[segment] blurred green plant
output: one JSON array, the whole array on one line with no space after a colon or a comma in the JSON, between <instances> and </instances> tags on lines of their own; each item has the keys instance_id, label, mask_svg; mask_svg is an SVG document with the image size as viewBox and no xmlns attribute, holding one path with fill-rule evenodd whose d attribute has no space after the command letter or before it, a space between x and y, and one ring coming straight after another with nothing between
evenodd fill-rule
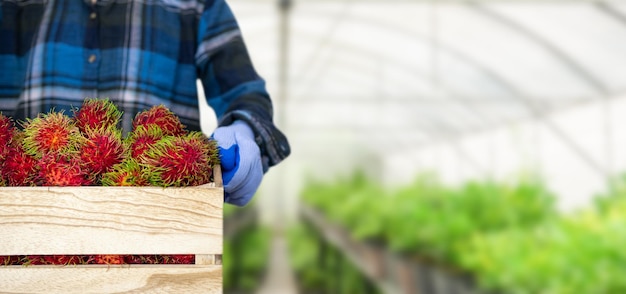
<instances>
[{"instance_id":1,"label":"blurred green plant","mask_svg":"<svg viewBox=\"0 0 626 294\"><path fill-rule=\"evenodd\" d=\"M225 293L231 292L242 293L251 293L259 287L268 264L271 231L265 227L256 225L245 229L240 232L233 238L225 238L223 246L223 255L222 259L223 269L223 285Z\"/></svg>"},{"instance_id":2,"label":"blurred green plant","mask_svg":"<svg viewBox=\"0 0 626 294\"><path fill-rule=\"evenodd\" d=\"M554 216L554 197L538 179L531 177L524 177L516 183L502 183L488 180L469 182L458 188L445 187L433 174L422 174L411 184L394 191L388 191L376 182L368 180L362 172L355 172L351 177L340 179L330 184L312 183L303 190L303 199L324 213L327 218L342 225L358 240L378 240L387 245L392 251L439 263L453 265L458 263L458 252L462 247L463 241L476 232L494 231L512 227L525 227L534 225Z\"/></svg>"},{"instance_id":3,"label":"blurred green plant","mask_svg":"<svg viewBox=\"0 0 626 294\"><path fill-rule=\"evenodd\" d=\"M319 267L319 247L312 231L303 225L298 224L288 230L287 237L290 263L293 270L296 275L301 288L306 291L316 290L319 286L324 284L326 274L323 269Z\"/></svg>"},{"instance_id":4,"label":"blurred green plant","mask_svg":"<svg viewBox=\"0 0 626 294\"><path fill-rule=\"evenodd\" d=\"M475 233L495 231L511 228L520 228L532 226L554 217L554 196L537 180L523 180L517 183L502 183L491 181L471 181L458 188L445 187L431 176L418 178L413 185L399 190L395 195L392 213L386 230L388 243L391 250L414 257L420 260L455 268L459 262L459 255L464 253L464 242Z\"/></svg>"},{"instance_id":5,"label":"blurred green plant","mask_svg":"<svg viewBox=\"0 0 626 294\"><path fill-rule=\"evenodd\" d=\"M432 174L420 175L412 184L393 191L386 190L357 173L350 178L339 180L331 184L318 183L308 187L305 202L312 203L330 219L344 226L358 239L382 238L390 250L436 265L472 273L483 290L505 293L626 293L626 249L626 174L612 179L608 191L596 197L595 206L569 215L559 215L554 206L555 198L540 179L527 175L514 182L472 181L457 187L445 186Z\"/></svg>"},{"instance_id":6,"label":"blurred green plant","mask_svg":"<svg viewBox=\"0 0 626 294\"><path fill-rule=\"evenodd\" d=\"M325 252L321 252L321 245L324 240L313 230L309 227L301 223L297 223L287 231L287 237L290 263L299 283L300 293L379 293L375 288L367 289L367 278L344 257L337 258L338 253L335 248L327 247Z\"/></svg>"},{"instance_id":7,"label":"blurred green plant","mask_svg":"<svg viewBox=\"0 0 626 294\"><path fill-rule=\"evenodd\" d=\"M384 237L385 226L390 202L389 196L379 183L369 180L362 171L356 171L347 178L340 178L331 183L324 183L312 181L304 188L301 194L304 201L320 211L330 220L342 224L343 227L347 229L359 240L382 240Z\"/></svg>"},{"instance_id":8,"label":"blurred green plant","mask_svg":"<svg viewBox=\"0 0 626 294\"><path fill-rule=\"evenodd\" d=\"M226 203L224 203L223 210L223 215L225 218L234 214L238 211L245 209L237 206Z\"/></svg>"},{"instance_id":9,"label":"blurred green plant","mask_svg":"<svg viewBox=\"0 0 626 294\"><path fill-rule=\"evenodd\" d=\"M260 197L262 197L258 193L253 196L253 197L248 204L242 207L231 204L224 202L223 207L223 216L225 219L230 216L243 212L247 212L248 210L252 210L257 208L256 204L256 199Z\"/></svg>"},{"instance_id":10,"label":"blurred green plant","mask_svg":"<svg viewBox=\"0 0 626 294\"><path fill-rule=\"evenodd\" d=\"M626 280L623 275L626 268L626 251L623 246L626 242L626 200L614 200L613 206L602 209L592 209L545 223L540 226L530 229L517 228L501 232L486 233L474 235L465 245L465 251L460 260L463 267L473 272L482 288L489 290L497 290L507 293L626 293Z\"/></svg>"},{"instance_id":11,"label":"blurred green plant","mask_svg":"<svg viewBox=\"0 0 626 294\"><path fill-rule=\"evenodd\" d=\"M619 203L626 201L626 172L615 176L608 179L607 190L603 193L598 194L594 198L596 207L602 212L604 212L612 207L616 202Z\"/></svg>"}]
</instances>

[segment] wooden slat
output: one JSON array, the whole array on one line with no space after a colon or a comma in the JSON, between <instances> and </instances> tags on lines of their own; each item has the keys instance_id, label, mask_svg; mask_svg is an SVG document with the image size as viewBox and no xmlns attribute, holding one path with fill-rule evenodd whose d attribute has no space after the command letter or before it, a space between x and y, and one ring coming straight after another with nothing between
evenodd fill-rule
<instances>
[{"instance_id":1,"label":"wooden slat","mask_svg":"<svg viewBox=\"0 0 626 294\"><path fill-rule=\"evenodd\" d=\"M0 255L47 254L222 254L223 222L222 218L223 196L223 188L212 184L202 186L179 188L139 187L0 187L0 235L3 240L0 244Z\"/></svg>"},{"instance_id":2,"label":"wooden slat","mask_svg":"<svg viewBox=\"0 0 626 294\"><path fill-rule=\"evenodd\" d=\"M222 266L216 266L182 265L156 266L67 266L62 267L42 266L34 266L26 267L20 266L0 267L0 292L5 293L126 293L149 293L153 292L164 293L222 293Z\"/></svg>"},{"instance_id":3,"label":"wooden slat","mask_svg":"<svg viewBox=\"0 0 626 294\"><path fill-rule=\"evenodd\" d=\"M221 263L221 255L207 255L202 254L198 255L195 255L195 264L198 265L220 265Z\"/></svg>"},{"instance_id":4,"label":"wooden slat","mask_svg":"<svg viewBox=\"0 0 626 294\"><path fill-rule=\"evenodd\" d=\"M223 187L223 179L222 175L221 166L218 165L213 168L214 185L217 187Z\"/></svg>"}]
</instances>

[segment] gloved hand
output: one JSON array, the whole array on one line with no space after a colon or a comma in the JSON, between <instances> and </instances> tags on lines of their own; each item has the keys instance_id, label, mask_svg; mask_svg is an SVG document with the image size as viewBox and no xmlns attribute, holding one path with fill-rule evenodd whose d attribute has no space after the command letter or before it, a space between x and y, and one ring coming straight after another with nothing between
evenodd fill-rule
<instances>
[{"instance_id":1,"label":"gloved hand","mask_svg":"<svg viewBox=\"0 0 626 294\"><path fill-rule=\"evenodd\" d=\"M243 206L250 201L260 185L263 175L263 171L261 159L260 150L254 139L254 134L252 130L245 122L237 120L230 125L217 128L212 136L217 142L219 149L224 187L225 197L225 202L239 206Z\"/></svg>"}]
</instances>

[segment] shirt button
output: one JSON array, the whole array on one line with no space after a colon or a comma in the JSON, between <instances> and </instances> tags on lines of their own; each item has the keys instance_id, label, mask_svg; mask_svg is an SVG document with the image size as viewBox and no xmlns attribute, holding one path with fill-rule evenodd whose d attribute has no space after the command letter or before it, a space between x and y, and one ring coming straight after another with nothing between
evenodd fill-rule
<instances>
[{"instance_id":1,"label":"shirt button","mask_svg":"<svg viewBox=\"0 0 626 294\"><path fill-rule=\"evenodd\" d=\"M96 58L96 56L97 55L93 54L89 56L88 61L90 63L91 63L95 62Z\"/></svg>"},{"instance_id":2,"label":"shirt button","mask_svg":"<svg viewBox=\"0 0 626 294\"><path fill-rule=\"evenodd\" d=\"M95 18L96 20L97 14L94 12L92 12L90 15L90 19L94 20Z\"/></svg>"}]
</instances>

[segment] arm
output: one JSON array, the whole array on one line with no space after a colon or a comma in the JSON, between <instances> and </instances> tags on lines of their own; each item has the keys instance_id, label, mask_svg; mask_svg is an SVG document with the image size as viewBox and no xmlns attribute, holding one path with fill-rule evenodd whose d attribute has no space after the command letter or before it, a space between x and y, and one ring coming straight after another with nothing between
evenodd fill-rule
<instances>
[{"instance_id":1,"label":"arm","mask_svg":"<svg viewBox=\"0 0 626 294\"><path fill-rule=\"evenodd\" d=\"M237 204L246 203L251 198L250 191L254 192L260 183L260 177L272 166L276 165L290 154L290 147L286 138L274 125L272 103L265 87L265 82L254 70L237 23L231 10L223 0L207 1L200 18L197 41L198 49L195 58L198 73L202 81L208 104L214 109L219 121L219 127L214 134L220 145L224 145L224 149L237 150L238 154L231 156L222 156L222 170L227 169L228 164L223 164L231 157L236 158L237 164L246 162L243 156L254 156L259 162L253 169L259 169L261 174L257 176L251 176L257 172L251 172L242 177L247 181L258 180L258 184L248 184L246 195L239 197L246 201L237 201ZM228 195L231 188L227 183L231 178L238 179L237 175L225 171L225 187ZM250 145L255 145L256 150L244 147ZM249 140L239 140L243 137L249 137ZM234 145L238 148L229 148Z\"/></svg>"},{"instance_id":2,"label":"arm","mask_svg":"<svg viewBox=\"0 0 626 294\"><path fill-rule=\"evenodd\" d=\"M236 119L246 122L253 130L256 143L260 146L264 172L280 162L290 154L290 147L288 141L281 131L277 129L273 122L273 112L272 103L265 87L265 81L255 72L243 40L237 23L228 5L223 0L207 1L199 23L198 50L196 56L196 62L205 91L208 103L215 111L219 121L219 126L231 125Z\"/></svg>"}]
</instances>

